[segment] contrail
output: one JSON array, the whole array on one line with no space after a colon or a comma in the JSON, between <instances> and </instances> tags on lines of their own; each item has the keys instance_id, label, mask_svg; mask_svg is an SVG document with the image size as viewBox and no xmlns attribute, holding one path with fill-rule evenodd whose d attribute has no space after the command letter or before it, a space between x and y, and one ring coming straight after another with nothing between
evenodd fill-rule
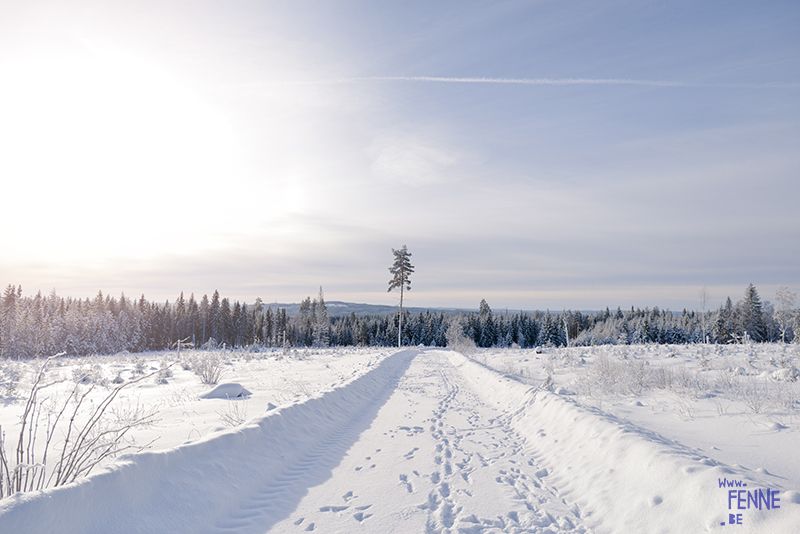
<instances>
[{"instance_id":1,"label":"contrail","mask_svg":"<svg viewBox=\"0 0 800 534\"><path fill-rule=\"evenodd\" d=\"M364 82L383 82L381 81L477 84L531 85L546 86L591 85L622 85L664 87L691 88L791 89L800 88L800 83L783 83L779 82L757 83L703 83L657 80L648 80L617 78L509 78L463 77L411 76L372 76L368 77L354 77L322 80L294 81L274 81L240 85L238 87L246 87L280 85L312 85L345 84Z\"/></svg>"}]
</instances>

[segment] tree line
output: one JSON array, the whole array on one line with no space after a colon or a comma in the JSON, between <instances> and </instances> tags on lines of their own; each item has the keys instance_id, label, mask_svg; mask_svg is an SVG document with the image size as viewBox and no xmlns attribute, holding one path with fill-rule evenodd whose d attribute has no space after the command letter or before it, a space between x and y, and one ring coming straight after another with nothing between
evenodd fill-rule
<instances>
[{"instance_id":1,"label":"tree line","mask_svg":"<svg viewBox=\"0 0 800 534\"><path fill-rule=\"evenodd\" d=\"M733 303L730 298L717 310L703 312L685 311L679 313L653 308L593 312L589 313L577 311L494 312L484 299L476 312L447 313L438 309L415 313L403 309L401 333L399 312L393 315L358 315L332 316L328 314L322 289L315 298L307 297L293 316L288 315L285 308L268 306L258 299L250 305L221 297L218 292L196 299L193 293L187 299L183 293L173 302L155 303L144 298L112 297L99 292L94 298L78 299L58 296L54 291L47 295L23 296L21 287L8 285L0 300L0 357L31 358L65 352L70 355L113 354L125 351L138 352L173 348L179 343L196 347L251 347L393 346L399 338L402 345L446 346L448 330L470 339L479 347L585 346L603 344L659 343L680 344L706 341L723 344L750 341L800 341L800 315L794 307L794 295L789 293L775 305L762 302L755 287L749 285L742 300Z\"/></svg>"}]
</instances>

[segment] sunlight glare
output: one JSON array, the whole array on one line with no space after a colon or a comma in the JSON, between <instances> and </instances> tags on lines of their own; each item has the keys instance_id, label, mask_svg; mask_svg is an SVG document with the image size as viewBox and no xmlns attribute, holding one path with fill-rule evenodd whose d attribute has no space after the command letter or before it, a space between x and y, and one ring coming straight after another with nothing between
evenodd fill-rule
<instances>
[{"instance_id":1,"label":"sunlight glare","mask_svg":"<svg viewBox=\"0 0 800 534\"><path fill-rule=\"evenodd\" d=\"M226 197L224 183L245 179L245 165L234 134L224 115L205 102L191 87L157 66L120 52L92 49L93 54L20 60L1 66L7 81L0 88L0 171L7 197L0 221L15 232L4 232L2 239L16 253L29 258L43 259L54 255L87 259L99 254L150 255L198 245L193 240L219 227L212 217L192 217L191 232L182 230L188 226L187 210L212 205Z\"/></svg>"}]
</instances>

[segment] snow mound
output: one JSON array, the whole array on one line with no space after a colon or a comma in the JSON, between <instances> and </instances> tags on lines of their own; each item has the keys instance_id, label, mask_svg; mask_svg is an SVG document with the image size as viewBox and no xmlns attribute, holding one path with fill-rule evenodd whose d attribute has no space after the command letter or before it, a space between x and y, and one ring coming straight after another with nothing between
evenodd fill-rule
<instances>
[{"instance_id":1,"label":"snow mound","mask_svg":"<svg viewBox=\"0 0 800 534\"><path fill-rule=\"evenodd\" d=\"M238 383L224 383L218 385L210 391L200 396L203 399L232 399L242 397L246 397L252 394L248 390L244 389L242 385Z\"/></svg>"}]
</instances>

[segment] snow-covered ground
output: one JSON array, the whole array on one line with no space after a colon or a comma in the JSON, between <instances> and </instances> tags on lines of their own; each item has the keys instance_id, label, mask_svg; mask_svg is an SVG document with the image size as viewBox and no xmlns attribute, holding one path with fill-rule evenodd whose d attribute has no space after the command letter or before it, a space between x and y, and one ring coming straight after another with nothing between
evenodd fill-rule
<instances>
[{"instance_id":1,"label":"snow-covered ground","mask_svg":"<svg viewBox=\"0 0 800 534\"><path fill-rule=\"evenodd\" d=\"M154 420L130 429L123 442L130 447L152 444L146 451L101 463L90 476L60 487L18 494L0 501L0 532L349 532L423 532L427 533L558 532L796 532L800 523L800 401L796 365L800 358L793 345L691 346L605 346L588 348L475 350L467 356L444 349L340 349L257 352L186 352L54 360L45 376L50 381L64 380L42 390L40 426L67 398L79 379L78 394L94 385L77 420L84 419L116 385L154 374L121 390L106 414L112 426L150 415ZM6 436L6 456L14 457L22 413L38 362L0 362L0 424ZM216 396L195 374L204 364L223 369L222 392ZM61 420L53 442L63 439L65 420ZM45 440L43 429L34 448L40 451Z\"/></svg>"}]
</instances>

